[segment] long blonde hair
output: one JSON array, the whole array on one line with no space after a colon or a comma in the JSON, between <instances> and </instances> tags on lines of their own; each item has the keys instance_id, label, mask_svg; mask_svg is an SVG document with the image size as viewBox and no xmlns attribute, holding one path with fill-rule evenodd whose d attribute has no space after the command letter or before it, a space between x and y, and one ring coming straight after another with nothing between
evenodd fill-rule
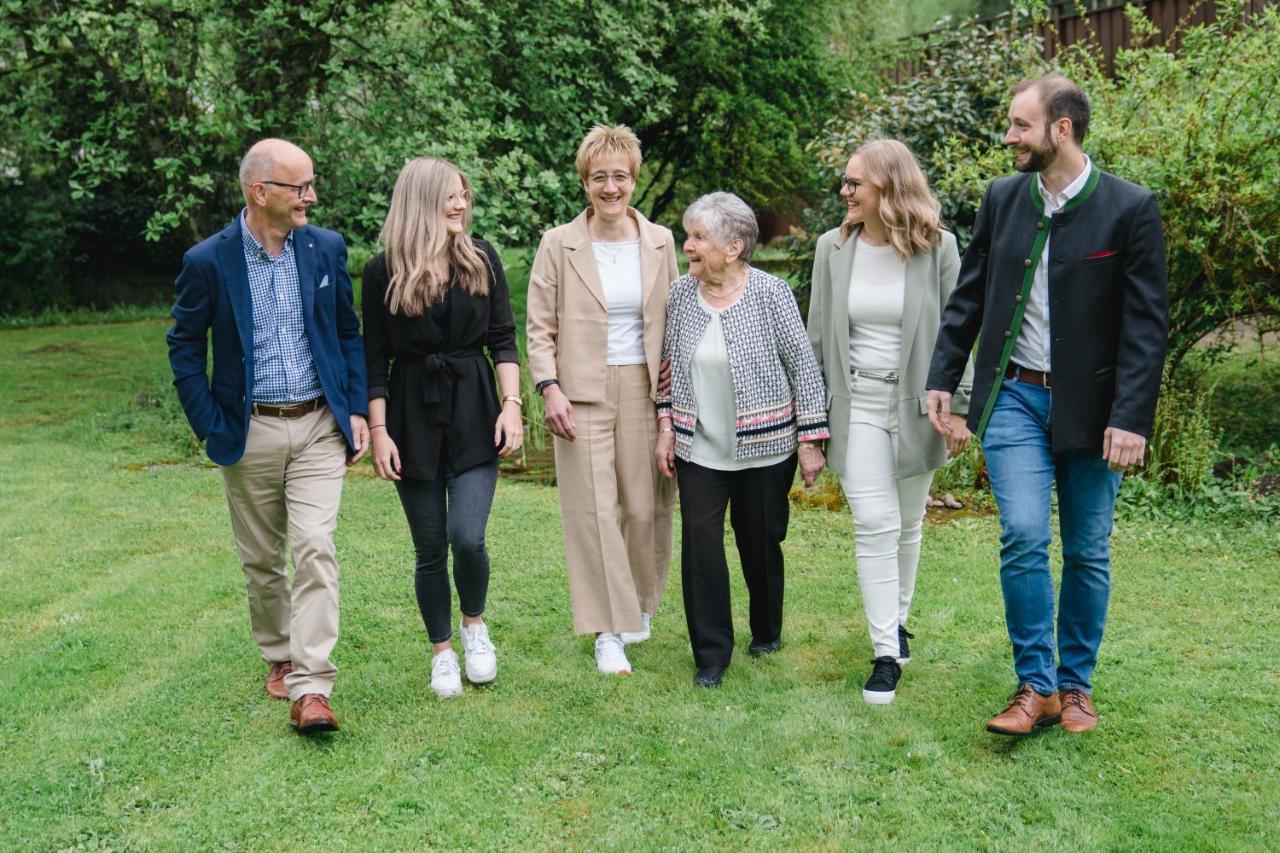
<instances>
[{"instance_id":1,"label":"long blonde hair","mask_svg":"<svg viewBox=\"0 0 1280 853\"><path fill-rule=\"evenodd\" d=\"M916 159L907 146L896 140L885 139L866 142L853 153L861 158L867 179L880 191L879 214L886 226L890 243L904 261L914 254L929 251L941 238L940 204L930 191L927 180ZM840 227L841 239L846 240L861 227L847 218Z\"/></svg>"},{"instance_id":2,"label":"long blonde hair","mask_svg":"<svg viewBox=\"0 0 1280 853\"><path fill-rule=\"evenodd\" d=\"M409 161L400 172L393 190L389 211L381 231L389 277L385 300L390 312L413 316L422 315L429 306L442 300L450 285L450 275L455 275L463 292L482 296L488 293L488 259L475 246L470 236L471 208L469 203L463 215L463 232L453 235L446 229L445 212L452 177L459 177L465 192L472 187L465 174L450 162L422 156ZM438 275L436 261L443 256L448 262L444 277Z\"/></svg>"}]
</instances>

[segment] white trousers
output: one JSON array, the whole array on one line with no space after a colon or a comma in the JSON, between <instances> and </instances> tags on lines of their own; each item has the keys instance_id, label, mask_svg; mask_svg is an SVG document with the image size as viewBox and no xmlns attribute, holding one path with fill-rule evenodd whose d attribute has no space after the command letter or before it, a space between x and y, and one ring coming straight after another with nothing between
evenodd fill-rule
<instances>
[{"instance_id":1,"label":"white trousers","mask_svg":"<svg viewBox=\"0 0 1280 853\"><path fill-rule=\"evenodd\" d=\"M923 518L933 472L900 479L895 477L894 433L897 429L897 411L892 399L897 386L855 375L851 403L849 436L841 483L852 513L855 536L855 558L868 626L876 657L898 657L898 626L906 626L914 591L921 547Z\"/></svg>"}]
</instances>

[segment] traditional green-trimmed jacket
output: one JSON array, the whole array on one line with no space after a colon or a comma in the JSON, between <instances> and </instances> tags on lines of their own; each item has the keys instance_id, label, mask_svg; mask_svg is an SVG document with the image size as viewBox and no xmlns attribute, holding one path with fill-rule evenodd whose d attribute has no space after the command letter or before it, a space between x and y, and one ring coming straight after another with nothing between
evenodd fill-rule
<instances>
[{"instance_id":1,"label":"traditional green-trimmed jacket","mask_svg":"<svg viewBox=\"0 0 1280 853\"><path fill-rule=\"evenodd\" d=\"M1151 192L1095 168L1083 190L1054 215L1046 217L1034 174L1008 175L989 184L980 208L971 241L963 257L957 284L942 318L927 382L928 389L955 391L974 343L979 338L968 423L979 436L984 432L1016 340L1045 240L1052 234L1048 271L1052 451L1100 448L1108 425L1150 437L1167 344L1168 318L1165 247L1157 203Z\"/></svg>"}]
</instances>

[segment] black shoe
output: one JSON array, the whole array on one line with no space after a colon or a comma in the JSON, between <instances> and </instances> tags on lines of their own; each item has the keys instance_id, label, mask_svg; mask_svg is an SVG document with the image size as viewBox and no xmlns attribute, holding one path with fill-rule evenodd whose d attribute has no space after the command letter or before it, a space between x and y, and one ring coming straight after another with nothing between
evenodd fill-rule
<instances>
[{"instance_id":1,"label":"black shoe","mask_svg":"<svg viewBox=\"0 0 1280 853\"><path fill-rule=\"evenodd\" d=\"M874 660L872 673L865 685L863 691L863 699L870 704L890 704L895 698L896 686L901 676L901 668L896 659L890 656L883 656Z\"/></svg>"},{"instance_id":2,"label":"black shoe","mask_svg":"<svg viewBox=\"0 0 1280 853\"><path fill-rule=\"evenodd\" d=\"M726 666L712 666L699 669L695 675L694 680L694 685L698 687L711 688L716 688L720 686Z\"/></svg>"},{"instance_id":3,"label":"black shoe","mask_svg":"<svg viewBox=\"0 0 1280 853\"><path fill-rule=\"evenodd\" d=\"M781 647L781 640L777 639L770 642L752 642L749 646L748 650L751 657L756 658L769 654L775 653L779 651Z\"/></svg>"},{"instance_id":4,"label":"black shoe","mask_svg":"<svg viewBox=\"0 0 1280 853\"><path fill-rule=\"evenodd\" d=\"M898 664L907 664L910 660L910 652L908 640L915 638L914 635L907 631L904 626L899 625L898 630L899 649L898 660Z\"/></svg>"}]
</instances>

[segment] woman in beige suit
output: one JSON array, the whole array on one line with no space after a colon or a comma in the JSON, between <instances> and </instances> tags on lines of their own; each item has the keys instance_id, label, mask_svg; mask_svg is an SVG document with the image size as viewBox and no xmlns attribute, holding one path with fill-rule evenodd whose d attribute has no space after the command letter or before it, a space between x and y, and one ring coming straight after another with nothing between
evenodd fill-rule
<instances>
[{"instance_id":1,"label":"woman in beige suit","mask_svg":"<svg viewBox=\"0 0 1280 853\"><path fill-rule=\"evenodd\" d=\"M902 664L909 660L907 623L921 547L923 516L933 471L966 446L969 436L964 420L972 377L971 363L952 403L952 434L945 440L929 425L925 381L943 309L955 285L960 263L954 235L941 229L938 205L915 158L906 146L892 139L865 143L849 159L840 189L848 210L843 225L820 236L816 246L808 324L810 338L828 390L830 433L826 462L839 476L853 515L857 569L875 660L862 696L872 705L893 702Z\"/></svg>"},{"instance_id":2,"label":"woman in beige suit","mask_svg":"<svg viewBox=\"0 0 1280 853\"><path fill-rule=\"evenodd\" d=\"M595 635L596 666L604 674L628 674L631 669L623 644L647 639L670 565L674 488L658 471L652 450L657 440L656 395L668 286L679 275L671 231L648 221L629 205L641 164L638 138L627 128L594 126L580 144L575 162L590 205L572 221L546 232L536 253L529 285L527 311L528 362L536 388L543 395L546 420L552 430L575 631Z\"/></svg>"}]
</instances>

